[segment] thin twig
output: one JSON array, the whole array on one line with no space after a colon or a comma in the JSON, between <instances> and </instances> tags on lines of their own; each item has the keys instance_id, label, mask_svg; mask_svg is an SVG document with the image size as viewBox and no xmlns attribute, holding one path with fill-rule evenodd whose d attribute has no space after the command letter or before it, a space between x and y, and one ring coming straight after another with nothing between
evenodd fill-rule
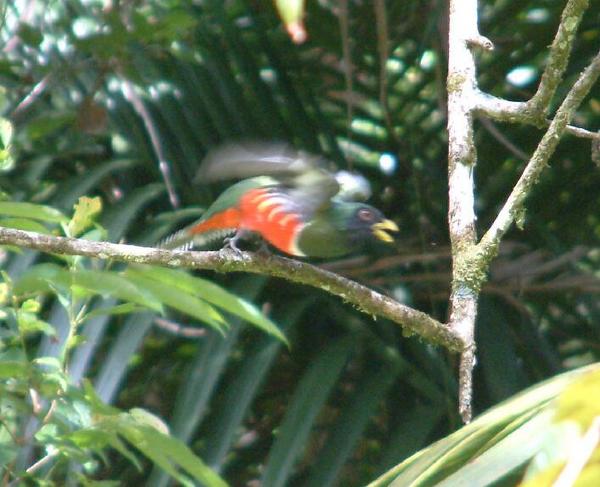
<instances>
[{"instance_id":1,"label":"thin twig","mask_svg":"<svg viewBox=\"0 0 600 487\"><path fill-rule=\"evenodd\" d=\"M58 449L48 454L42 458L26 469L27 474L31 474L34 472L38 470L49 462L59 454L59 453Z\"/></svg>"},{"instance_id":2,"label":"thin twig","mask_svg":"<svg viewBox=\"0 0 600 487\"><path fill-rule=\"evenodd\" d=\"M14 122L24 115L27 111L42 95L48 87L53 76L53 73L48 73L43 77L12 111L10 115L11 120Z\"/></svg>"},{"instance_id":3,"label":"thin twig","mask_svg":"<svg viewBox=\"0 0 600 487\"><path fill-rule=\"evenodd\" d=\"M157 157L160 171L168 193L171 204L174 208L179 208L179 199L175 191L174 185L171 178L171 173L170 166L162 145L158 131L146 106L135 90L131 82L123 78L122 80L123 86L123 91L125 98L129 101L136 112L142 120L147 131L154 151Z\"/></svg>"},{"instance_id":4,"label":"thin twig","mask_svg":"<svg viewBox=\"0 0 600 487\"><path fill-rule=\"evenodd\" d=\"M36 389L32 388L29 389L29 393L31 400L32 406L32 410L35 415L39 414L42 408L41 399L39 394Z\"/></svg>"},{"instance_id":5,"label":"thin twig","mask_svg":"<svg viewBox=\"0 0 600 487\"><path fill-rule=\"evenodd\" d=\"M24 471L30 475L40 469L59 455L59 450L54 450L49 453L33 464ZM18 477L9 483L7 487L15 487L18 485L22 485L23 477Z\"/></svg>"},{"instance_id":6,"label":"thin twig","mask_svg":"<svg viewBox=\"0 0 600 487\"><path fill-rule=\"evenodd\" d=\"M566 132L572 135L582 138L586 138L597 141L600 140L600 132L594 132L578 127L570 125L567 125ZM552 123L548 120L548 124Z\"/></svg>"},{"instance_id":7,"label":"thin twig","mask_svg":"<svg viewBox=\"0 0 600 487\"><path fill-rule=\"evenodd\" d=\"M46 414L42 420L42 424L47 424L50 420L55 412L58 405L58 401L55 399L53 399L50 404L50 406Z\"/></svg>"},{"instance_id":8,"label":"thin twig","mask_svg":"<svg viewBox=\"0 0 600 487\"><path fill-rule=\"evenodd\" d=\"M521 160L526 161L529 159L529 155L519 148L502 133L491 120L483 117L480 117L479 121L484 128L499 142L510 152L516 157Z\"/></svg>"},{"instance_id":9,"label":"thin twig","mask_svg":"<svg viewBox=\"0 0 600 487\"><path fill-rule=\"evenodd\" d=\"M286 279L290 281L315 287L340 297L366 314L388 319L404 327L406 334L417 334L428 341L459 352L466 346L462 337L445 325L424 313L397 302L391 298L338 275L296 260L272 255L266 256L254 253L236 252L226 249L219 251L200 252L176 251L127 245L51 236L38 233L0 227L0 244L13 245L63 255L77 255L132 263L161 265L165 266L212 270L223 272L247 272L274 276Z\"/></svg>"},{"instance_id":10,"label":"thin twig","mask_svg":"<svg viewBox=\"0 0 600 487\"><path fill-rule=\"evenodd\" d=\"M172 334L188 338L198 338L206 336L207 331L205 328L201 328L182 325L171 320L169 320L159 317L154 317L154 324L158 327Z\"/></svg>"},{"instance_id":11,"label":"thin twig","mask_svg":"<svg viewBox=\"0 0 600 487\"><path fill-rule=\"evenodd\" d=\"M478 114L484 115L496 121L514 123L521 123L535 126L541 129L549 127L553 120L540 118L539 114L531 110L526 102L516 102L502 99L479 91L477 94L477 104L475 109ZM567 124L566 133L581 138L585 138L593 140L600 140L600 133L592 131L579 127Z\"/></svg>"}]
</instances>

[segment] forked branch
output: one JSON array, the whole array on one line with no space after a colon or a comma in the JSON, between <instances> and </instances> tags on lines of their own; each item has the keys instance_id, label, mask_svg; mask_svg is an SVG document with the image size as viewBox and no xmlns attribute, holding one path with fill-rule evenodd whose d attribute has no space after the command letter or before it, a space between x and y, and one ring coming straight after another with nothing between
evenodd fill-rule
<instances>
[{"instance_id":1,"label":"forked branch","mask_svg":"<svg viewBox=\"0 0 600 487\"><path fill-rule=\"evenodd\" d=\"M588 5L589 0L569 0L563 12L558 30L550 50L548 61L537 92L528 102L511 102L481 92L477 86L475 62L471 48L475 44L488 48L480 42L474 44L473 39L484 39L477 30L477 0L450 0L448 90L449 174L449 225L453 262L453 273L449 327L461 336L467 345L461 356L459 372L459 409L464 420L469 422L471 415L472 373L475 363L474 329L480 290L487 277L490 263L496 254L502 237L523 212L525 201L556 148L561 137L567 132L590 138L597 138L594 133L568 126L574 113L600 75L600 52L582 74L567 95L551 122L546 120L551 101L566 69L578 26ZM478 244L475 231L474 190L472 170L477 158L473 135L473 114L481 114L500 121L548 126L547 130L495 221Z\"/></svg>"}]
</instances>

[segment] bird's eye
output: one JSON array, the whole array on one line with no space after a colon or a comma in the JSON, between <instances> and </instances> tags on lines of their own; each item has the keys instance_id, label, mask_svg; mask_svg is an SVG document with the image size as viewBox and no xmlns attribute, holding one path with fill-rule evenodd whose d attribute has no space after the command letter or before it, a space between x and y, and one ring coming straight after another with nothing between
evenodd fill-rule
<instances>
[{"instance_id":1,"label":"bird's eye","mask_svg":"<svg viewBox=\"0 0 600 487\"><path fill-rule=\"evenodd\" d=\"M372 211L366 208L363 208L358 211L357 215L360 220L367 222L373 221L374 216Z\"/></svg>"}]
</instances>

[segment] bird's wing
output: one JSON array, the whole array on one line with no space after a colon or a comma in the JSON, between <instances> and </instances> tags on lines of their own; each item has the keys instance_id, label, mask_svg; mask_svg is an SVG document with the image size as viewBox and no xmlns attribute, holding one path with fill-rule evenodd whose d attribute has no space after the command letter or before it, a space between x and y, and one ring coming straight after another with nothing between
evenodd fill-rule
<instances>
[{"instance_id":1,"label":"bird's wing","mask_svg":"<svg viewBox=\"0 0 600 487\"><path fill-rule=\"evenodd\" d=\"M230 179L243 179L258 176L270 176L279 181L291 198L304 204L306 213L311 214L330 205L331 199L340 191L340 186L335 176L324 167L325 161L320 157L305 152L297 151L285 143L273 143L245 142L225 145L210 152L203 162L196 178L197 182L208 183Z\"/></svg>"}]
</instances>

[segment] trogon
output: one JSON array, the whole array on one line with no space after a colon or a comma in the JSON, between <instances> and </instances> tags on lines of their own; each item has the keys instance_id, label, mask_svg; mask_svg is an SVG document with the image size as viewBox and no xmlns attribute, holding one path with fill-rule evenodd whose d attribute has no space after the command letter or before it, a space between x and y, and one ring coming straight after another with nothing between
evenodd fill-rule
<instances>
[{"instance_id":1,"label":"trogon","mask_svg":"<svg viewBox=\"0 0 600 487\"><path fill-rule=\"evenodd\" d=\"M360 192L340 182L348 177L340 178L326 168L324 159L304 152L296 151L286 144L253 142L225 145L211 152L203 162L196 179L203 184L230 179L243 179L223 192L206 211L200 219L165 240L160 247L172 249L187 249L206 246L229 237L227 245L236 250L238 238L251 234L256 234L277 249L292 256L327 258L340 257L358 249L369 240L392 242L394 238L387 232L398 232L397 225L372 206L356 200Z\"/></svg>"}]
</instances>

